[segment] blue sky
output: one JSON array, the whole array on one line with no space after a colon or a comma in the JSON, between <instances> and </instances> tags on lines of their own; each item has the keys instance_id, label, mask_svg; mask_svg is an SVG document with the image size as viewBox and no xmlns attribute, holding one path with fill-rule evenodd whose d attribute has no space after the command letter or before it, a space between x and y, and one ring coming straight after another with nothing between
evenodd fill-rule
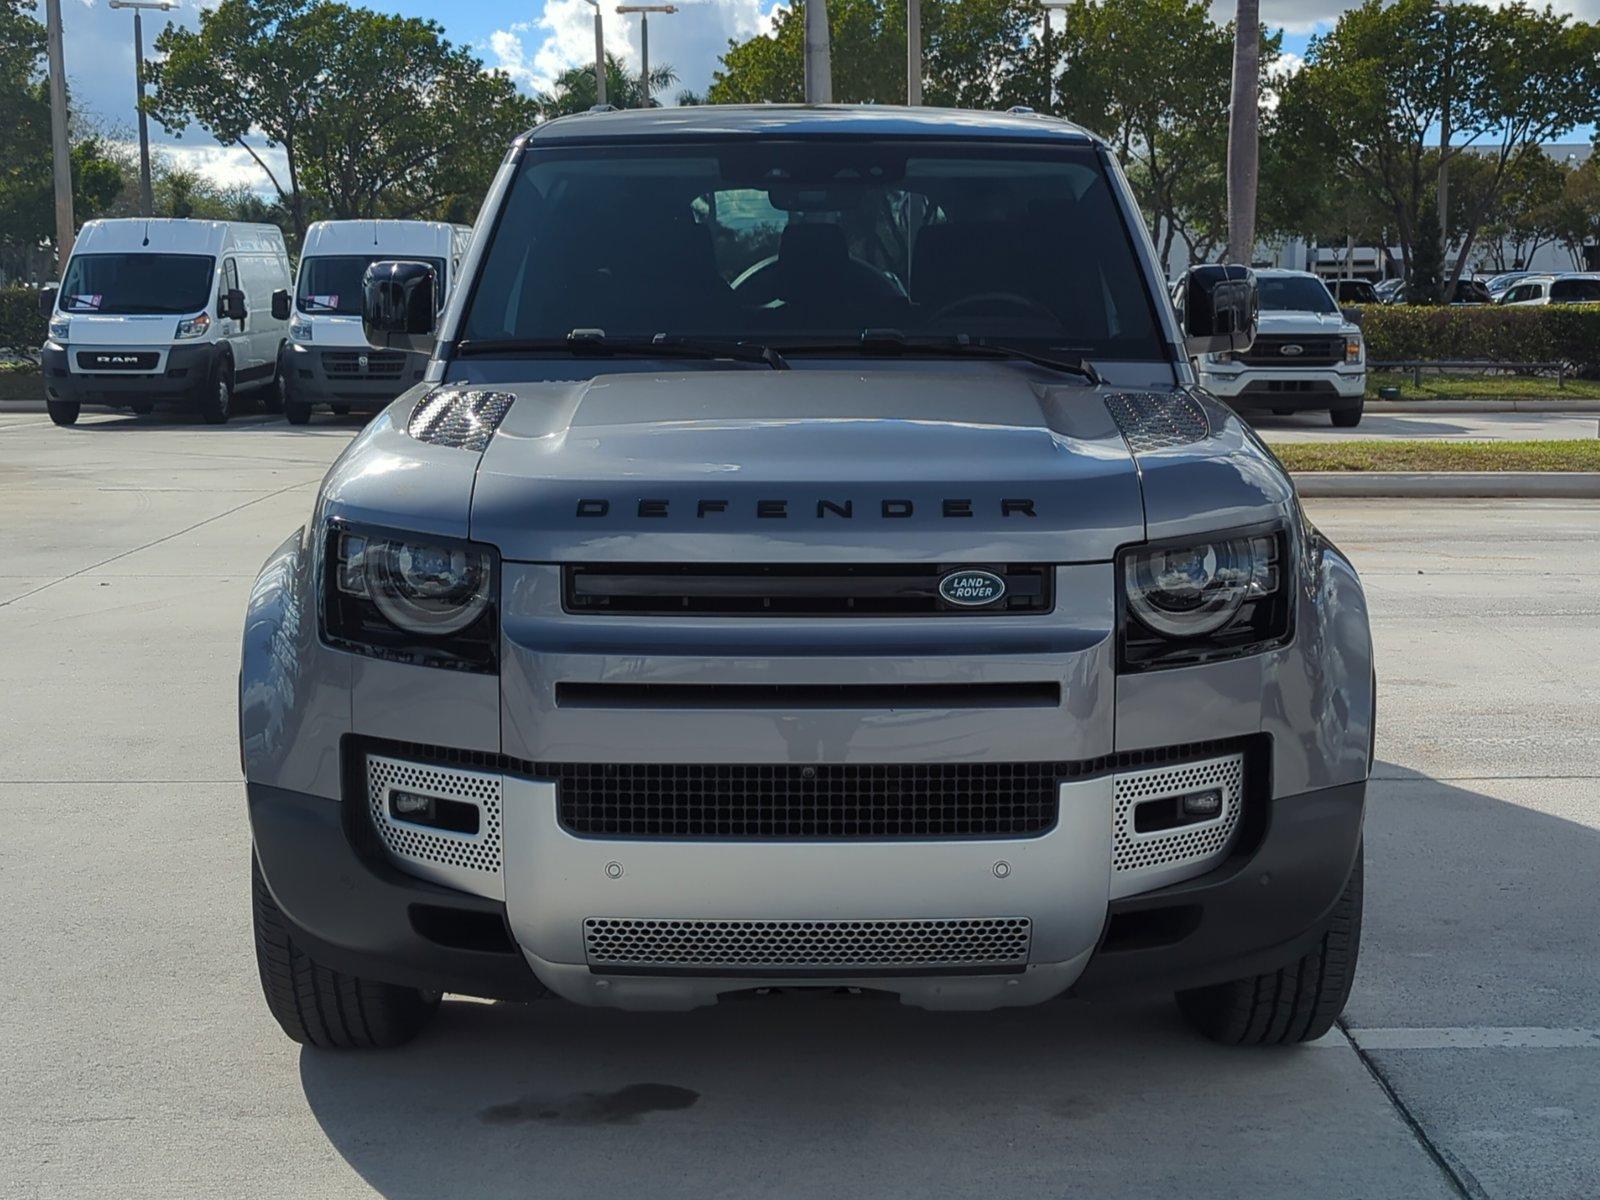
<instances>
[{"instance_id":1,"label":"blue sky","mask_svg":"<svg viewBox=\"0 0 1600 1200\"><path fill-rule=\"evenodd\" d=\"M591 8L582 0L530 0L518 5L468 0L365 0L367 7L437 20L453 42L470 46L489 66L506 70L524 91L546 86L562 68L593 58ZM130 12L110 10L103 0L62 0L67 71L76 104L115 137L132 137L134 84ZM704 89L729 38L745 39L770 27L771 14L786 0L675 0L680 12L651 20L652 62L670 64L678 71L681 86ZM178 143L154 125L151 139L169 156L222 182L264 188L265 181L243 152L219 147L201 131L193 128ZM1261 0L1262 20L1285 31L1284 50L1293 57L1303 54L1309 35L1329 26L1346 4L1339 0ZM637 19L612 12L617 0L603 0L608 49L637 65L638 40ZM1586 19L1600 19L1600 0L1568 0L1556 7ZM170 18L190 26L198 23L202 0L183 0ZM147 47L167 18L152 12L145 22ZM1224 21L1232 13L1232 3L1217 3L1212 11Z\"/></svg>"}]
</instances>

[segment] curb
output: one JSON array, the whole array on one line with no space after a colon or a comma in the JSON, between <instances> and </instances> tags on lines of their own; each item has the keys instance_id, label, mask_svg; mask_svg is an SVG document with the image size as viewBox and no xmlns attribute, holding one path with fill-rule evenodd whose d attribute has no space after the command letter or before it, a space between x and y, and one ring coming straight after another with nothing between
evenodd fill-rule
<instances>
[{"instance_id":1,"label":"curb","mask_svg":"<svg viewBox=\"0 0 1600 1200\"><path fill-rule=\"evenodd\" d=\"M1435 498L1600 498L1600 472L1296 472L1291 475L1301 497L1377 498L1382 497Z\"/></svg>"},{"instance_id":2,"label":"curb","mask_svg":"<svg viewBox=\"0 0 1600 1200\"><path fill-rule=\"evenodd\" d=\"M1600 416L1600 400L1586 399L1558 400L1518 400L1514 399L1471 401L1442 400L1432 401L1387 401L1367 399L1365 406L1365 415L1402 414L1447 414L1456 415L1495 412L1539 413Z\"/></svg>"}]
</instances>

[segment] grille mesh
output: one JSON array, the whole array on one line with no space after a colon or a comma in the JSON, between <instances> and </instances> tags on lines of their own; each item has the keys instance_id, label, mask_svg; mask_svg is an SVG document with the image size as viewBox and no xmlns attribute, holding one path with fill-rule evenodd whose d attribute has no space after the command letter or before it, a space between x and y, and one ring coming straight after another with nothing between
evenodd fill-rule
<instances>
[{"instance_id":1,"label":"grille mesh","mask_svg":"<svg viewBox=\"0 0 1600 1200\"><path fill-rule=\"evenodd\" d=\"M1193 397L1184 392L1116 392L1106 395L1104 402L1131 450L1138 454L1194 443L1212 435L1205 408Z\"/></svg>"},{"instance_id":2,"label":"grille mesh","mask_svg":"<svg viewBox=\"0 0 1600 1200\"><path fill-rule=\"evenodd\" d=\"M378 756L368 756L368 799L373 824L390 855L419 866L497 875L501 867L501 780L500 775L435 767ZM479 830L475 835L438 830L394 819L389 810L390 790L405 790L472 804L480 810Z\"/></svg>"},{"instance_id":3,"label":"grille mesh","mask_svg":"<svg viewBox=\"0 0 1600 1200\"><path fill-rule=\"evenodd\" d=\"M1199 867L1226 851L1241 816L1244 774L1242 754L1116 776L1113 836L1113 872L1127 876L1174 867ZM1135 830L1135 809L1142 802L1214 788L1222 792L1222 809L1217 816L1203 822L1142 833Z\"/></svg>"},{"instance_id":4,"label":"grille mesh","mask_svg":"<svg viewBox=\"0 0 1600 1200\"><path fill-rule=\"evenodd\" d=\"M962 919L807 921L676 920L589 918L584 925L587 958L591 966L648 967L746 968L755 973L773 969L911 969L1021 967L1028 961L1032 922L1022 916Z\"/></svg>"},{"instance_id":5,"label":"grille mesh","mask_svg":"<svg viewBox=\"0 0 1600 1200\"><path fill-rule=\"evenodd\" d=\"M441 389L424 397L414 408L407 426L409 435L422 442L479 452L484 450L515 398L511 393L480 390Z\"/></svg>"},{"instance_id":6,"label":"grille mesh","mask_svg":"<svg viewBox=\"0 0 1600 1200\"><path fill-rule=\"evenodd\" d=\"M1040 762L916 765L562 764L548 768L557 777L560 821L569 831L585 835L713 838L811 838L816 839L996 837L1040 835L1054 826L1057 818L1059 780L1077 765Z\"/></svg>"},{"instance_id":7,"label":"grille mesh","mask_svg":"<svg viewBox=\"0 0 1600 1200\"><path fill-rule=\"evenodd\" d=\"M324 370L331 379L398 379L402 376L408 357L404 352L371 350L367 351L323 351L321 357ZM362 365L362 359L366 359L366 366Z\"/></svg>"}]
</instances>

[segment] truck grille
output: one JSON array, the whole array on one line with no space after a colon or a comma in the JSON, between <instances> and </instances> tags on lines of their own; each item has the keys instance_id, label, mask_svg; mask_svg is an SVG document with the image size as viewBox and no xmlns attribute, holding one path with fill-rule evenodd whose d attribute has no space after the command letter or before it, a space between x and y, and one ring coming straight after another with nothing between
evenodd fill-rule
<instances>
[{"instance_id":1,"label":"truck grille","mask_svg":"<svg viewBox=\"0 0 1600 1200\"><path fill-rule=\"evenodd\" d=\"M155 351L132 351L108 350L104 351L78 351L76 358L80 370L93 373L128 372L146 372L155 370L161 355Z\"/></svg>"},{"instance_id":2,"label":"truck grille","mask_svg":"<svg viewBox=\"0 0 1600 1200\"><path fill-rule=\"evenodd\" d=\"M1025 837L1047 833L1057 822L1059 782L1077 765L1045 762L859 765L632 764L551 764L558 783L558 815L563 828L580 835L716 839L869 839Z\"/></svg>"},{"instance_id":3,"label":"truck grille","mask_svg":"<svg viewBox=\"0 0 1600 1200\"><path fill-rule=\"evenodd\" d=\"M351 351L322 351L322 363L324 371L330 380L370 379L375 380L397 380L402 377L408 356L402 351Z\"/></svg>"},{"instance_id":4,"label":"truck grille","mask_svg":"<svg viewBox=\"0 0 1600 1200\"><path fill-rule=\"evenodd\" d=\"M1049 612L1052 605L1050 568L1040 565L981 567L1003 578L1006 592L998 601L978 607L965 607L945 601L939 593L940 581L953 571L966 569L972 564L863 566L650 564L609 566L568 566L565 570L564 602L568 612L644 615L809 616L984 616Z\"/></svg>"},{"instance_id":5,"label":"truck grille","mask_svg":"<svg viewBox=\"0 0 1600 1200\"><path fill-rule=\"evenodd\" d=\"M1249 350L1235 356L1237 360L1249 365L1278 368L1313 367L1324 367L1342 362L1345 354L1345 339L1341 336L1313 335L1303 337L1290 335L1259 335Z\"/></svg>"},{"instance_id":6,"label":"truck grille","mask_svg":"<svg viewBox=\"0 0 1600 1200\"><path fill-rule=\"evenodd\" d=\"M1028 959L1032 922L1020 916L959 919L775 921L590 918L583 923L587 956L592 969L653 970L683 968L765 975L773 972L858 971L1023 970Z\"/></svg>"}]
</instances>

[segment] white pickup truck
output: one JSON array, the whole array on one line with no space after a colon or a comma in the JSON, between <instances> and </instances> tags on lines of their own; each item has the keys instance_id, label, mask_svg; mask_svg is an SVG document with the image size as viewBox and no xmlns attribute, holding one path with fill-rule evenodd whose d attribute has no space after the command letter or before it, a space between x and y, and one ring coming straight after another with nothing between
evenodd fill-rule
<instances>
[{"instance_id":1,"label":"white pickup truck","mask_svg":"<svg viewBox=\"0 0 1600 1200\"><path fill-rule=\"evenodd\" d=\"M1308 410L1327 410L1335 427L1354 427L1361 421L1366 383L1366 355L1360 328L1346 319L1322 279L1306 272L1270 269L1256 271L1260 309L1258 333L1249 350L1202 355L1194 361L1201 386L1237 410L1270 410L1279 415Z\"/></svg>"}]
</instances>

